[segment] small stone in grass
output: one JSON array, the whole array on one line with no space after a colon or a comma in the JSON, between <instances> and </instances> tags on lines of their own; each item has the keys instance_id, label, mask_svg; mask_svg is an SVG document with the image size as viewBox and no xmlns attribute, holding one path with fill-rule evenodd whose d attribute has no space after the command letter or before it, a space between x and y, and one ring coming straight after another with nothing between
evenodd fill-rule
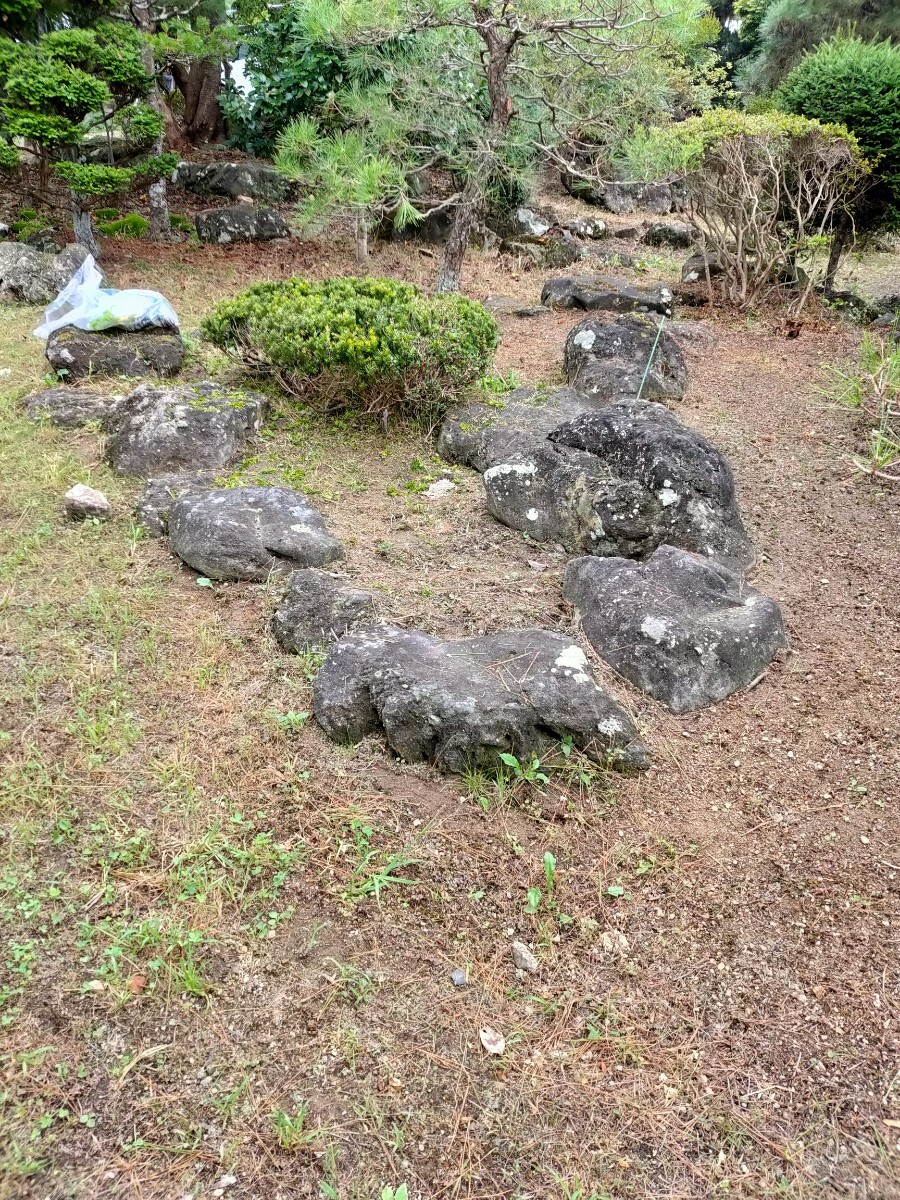
<instances>
[{"instance_id":1,"label":"small stone in grass","mask_svg":"<svg viewBox=\"0 0 900 1200\"><path fill-rule=\"evenodd\" d=\"M461 968L456 968L451 972L450 977L451 981L455 987L460 988L467 986L468 982L467 972Z\"/></svg>"},{"instance_id":2,"label":"small stone in grass","mask_svg":"<svg viewBox=\"0 0 900 1200\"><path fill-rule=\"evenodd\" d=\"M452 481L448 479L437 479L428 486L423 493L426 499L433 500L441 499L456 490L456 484Z\"/></svg>"},{"instance_id":3,"label":"small stone in grass","mask_svg":"<svg viewBox=\"0 0 900 1200\"><path fill-rule=\"evenodd\" d=\"M101 980L95 980L87 981L84 985L84 990L91 992L102 992L105 988L105 983Z\"/></svg>"},{"instance_id":4,"label":"small stone in grass","mask_svg":"<svg viewBox=\"0 0 900 1200\"><path fill-rule=\"evenodd\" d=\"M513 961L517 969L523 970L531 974L537 974L540 968L538 961L529 948L522 941L514 941L511 948Z\"/></svg>"},{"instance_id":5,"label":"small stone in grass","mask_svg":"<svg viewBox=\"0 0 900 1200\"><path fill-rule=\"evenodd\" d=\"M97 518L108 518L111 513L111 506L104 494L84 484L76 484L64 495L66 515L74 519Z\"/></svg>"}]
</instances>

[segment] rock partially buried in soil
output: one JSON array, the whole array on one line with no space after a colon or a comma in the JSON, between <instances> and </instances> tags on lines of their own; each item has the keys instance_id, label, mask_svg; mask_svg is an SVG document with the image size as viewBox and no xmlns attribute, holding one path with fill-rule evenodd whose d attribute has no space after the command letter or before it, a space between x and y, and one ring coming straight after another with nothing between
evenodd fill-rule
<instances>
[{"instance_id":1,"label":"rock partially buried in soil","mask_svg":"<svg viewBox=\"0 0 900 1200\"><path fill-rule=\"evenodd\" d=\"M701 252L697 252L689 257L683 265L681 277L682 283L691 283L705 281L708 269L709 278L714 278L722 275L724 269L718 256L713 252L709 252L705 255Z\"/></svg>"},{"instance_id":2,"label":"rock partially buried in soil","mask_svg":"<svg viewBox=\"0 0 900 1200\"><path fill-rule=\"evenodd\" d=\"M634 183L608 183L601 189L600 200L604 207L617 214L629 213L639 210L659 214L666 214L672 211L675 201L671 186L665 183L652 183L636 182Z\"/></svg>"},{"instance_id":3,"label":"rock partially buried in soil","mask_svg":"<svg viewBox=\"0 0 900 1200\"><path fill-rule=\"evenodd\" d=\"M293 190L293 184L270 164L252 160L246 160L241 162L228 162L200 163L180 162L176 168L172 178L173 183L191 192L202 195L220 194L236 198L243 197L270 202L276 202L287 198Z\"/></svg>"},{"instance_id":4,"label":"rock partially buried in soil","mask_svg":"<svg viewBox=\"0 0 900 1200\"><path fill-rule=\"evenodd\" d=\"M483 303L485 308L490 312L496 315L523 318L531 318L548 315L551 310L543 305L536 305L511 297L495 294L490 294Z\"/></svg>"},{"instance_id":5,"label":"rock partially buried in soil","mask_svg":"<svg viewBox=\"0 0 900 1200\"><path fill-rule=\"evenodd\" d=\"M579 217L566 222L565 227L572 235L580 238L597 239L602 238L607 230L606 222L598 219L583 217Z\"/></svg>"},{"instance_id":6,"label":"rock partially buried in soil","mask_svg":"<svg viewBox=\"0 0 900 1200\"><path fill-rule=\"evenodd\" d=\"M673 299L672 292L666 287L643 288L635 287L626 282L605 276L586 274L553 278L545 282L541 295L541 303L554 309L571 309L598 310L618 312L658 312L671 317Z\"/></svg>"},{"instance_id":7,"label":"rock partially buried in soil","mask_svg":"<svg viewBox=\"0 0 900 1200\"><path fill-rule=\"evenodd\" d=\"M787 641L779 605L743 583L741 577L712 561L663 544L643 564L620 558L580 558L569 563L564 580L563 594L575 607L585 633L602 658L637 687L682 714L720 701L757 678Z\"/></svg>"},{"instance_id":8,"label":"rock partially buried in soil","mask_svg":"<svg viewBox=\"0 0 900 1200\"><path fill-rule=\"evenodd\" d=\"M642 240L647 244L655 246L668 246L678 248L686 248L692 245L698 234L697 228L689 223L681 221L665 221L651 223L643 234Z\"/></svg>"},{"instance_id":9,"label":"rock partially buried in soil","mask_svg":"<svg viewBox=\"0 0 900 1200\"><path fill-rule=\"evenodd\" d=\"M511 953L515 967L530 974L537 974L540 969L540 964L530 949L522 941L514 941L511 946Z\"/></svg>"},{"instance_id":10,"label":"rock partially buried in soil","mask_svg":"<svg viewBox=\"0 0 900 1200\"><path fill-rule=\"evenodd\" d=\"M572 265L584 257L585 252L583 248L573 236L564 230L555 230L541 237L522 236L504 240L501 244L501 251L530 261L544 269L561 269Z\"/></svg>"},{"instance_id":11,"label":"rock partially buried in soil","mask_svg":"<svg viewBox=\"0 0 900 1200\"><path fill-rule=\"evenodd\" d=\"M86 331L69 325L51 332L47 340L46 357L51 367L70 382L90 377L104 376L143 377L149 375L171 376L177 373L183 363L184 347L179 333L160 329L140 331L110 330L98 332Z\"/></svg>"},{"instance_id":12,"label":"rock partially buried in soil","mask_svg":"<svg viewBox=\"0 0 900 1200\"><path fill-rule=\"evenodd\" d=\"M555 740L566 737L596 760L624 771L646 769L650 758L629 715L594 680L582 649L563 635L539 630L519 631L445 642L425 634L386 625L363 626L340 640L330 652L314 686L314 712L326 733L336 741L355 743L382 730L391 748L405 761L430 761L459 774L469 768L498 769L500 753L511 753L524 760L543 753Z\"/></svg>"},{"instance_id":13,"label":"rock partially buried in soil","mask_svg":"<svg viewBox=\"0 0 900 1200\"><path fill-rule=\"evenodd\" d=\"M216 484L216 473L212 471L200 472L169 473L149 479L135 508L135 516L151 536L162 537L167 533L169 511L175 499L188 494L196 495L211 490Z\"/></svg>"},{"instance_id":14,"label":"rock partially buried in soil","mask_svg":"<svg viewBox=\"0 0 900 1200\"><path fill-rule=\"evenodd\" d=\"M641 387L643 399L664 401L682 399L687 383L687 368L683 354L675 338L647 315L633 313L622 316L613 322L589 319L580 323L570 331L565 344L564 365L569 383L582 395L599 403L626 397L636 397ZM652 361L648 372L647 367L652 353Z\"/></svg>"},{"instance_id":15,"label":"rock partially buried in soil","mask_svg":"<svg viewBox=\"0 0 900 1200\"><path fill-rule=\"evenodd\" d=\"M83 484L76 484L66 492L64 497L66 515L73 519L84 519L88 518L105 519L109 517L112 511L110 503L102 492Z\"/></svg>"},{"instance_id":16,"label":"rock partially buried in soil","mask_svg":"<svg viewBox=\"0 0 900 1200\"><path fill-rule=\"evenodd\" d=\"M229 244L271 240L290 237L290 231L283 217L274 209L249 205L234 205L197 213L194 219L199 241L225 245Z\"/></svg>"},{"instance_id":17,"label":"rock partially buried in soil","mask_svg":"<svg viewBox=\"0 0 900 1200\"><path fill-rule=\"evenodd\" d=\"M80 245L69 245L58 253L45 253L18 242L0 243L0 302L19 302L36 305L48 305L66 285L88 256L88 251Z\"/></svg>"},{"instance_id":18,"label":"rock partially buried in soil","mask_svg":"<svg viewBox=\"0 0 900 1200\"><path fill-rule=\"evenodd\" d=\"M344 556L340 542L329 533L322 516L301 492L280 487L235 487L182 495L171 504L168 520L169 544L175 554L201 574L215 580L265 580L271 573L324 565Z\"/></svg>"},{"instance_id":19,"label":"rock partially buried in soil","mask_svg":"<svg viewBox=\"0 0 900 1200\"><path fill-rule=\"evenodd\" d=\"M95 422L103 422L123 396L100 395L75 388L65 386L47 389L26 396L22 402L27 415L34 420L46 420L55 426L68 429L80 428Z\"/></svg>"},{"instance_id":20,"label":"rock partially buried in soil","mask_svg":"<svg viewBox=\"0 0 900 1200\"><path fill-rule=\"evenodd\" d=\"M271 627L274 638L285 649L299 653L311 646L322 646L328 644L355 626L375 619L375 606L372 594L353 587L337 575L311 568L292 572L289 578L284 596L272 618Z\"/></svg>"},{"instance_id":21,"label":"rock partially buried in soil","mask_svg":"<svg viewBox=\"0 0 900 1200\"><path fill-rule=\"evenodd\" d=\"M117 405L106 421L106 458L118 473L149 477L161 472L220 469L230 464L242 453L249 437L259 431L266 405L263 396L227 389L212 380L188 385L140 385Z\"/></svg>"}]
</instances>

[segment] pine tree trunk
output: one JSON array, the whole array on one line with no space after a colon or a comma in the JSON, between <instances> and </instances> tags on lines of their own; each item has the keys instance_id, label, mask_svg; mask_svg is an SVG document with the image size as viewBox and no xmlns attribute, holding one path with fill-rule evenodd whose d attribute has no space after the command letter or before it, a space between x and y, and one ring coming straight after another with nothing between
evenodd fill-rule
<instances>
[{"instance_id":1,"label":"pine tree trunk","mask_svg":"<svg viewBox=\"0 0 900 1200\"><path fill-rule=\"evenodd\" d=\"M845 215L840 215L835 223L829 257L826 268L824 280L824 293L827 298L833 293L835 280L846 245L849 231L849 223Z\"/></svg>"},{"instance_id":2,"label":"pine tree trunk","mask_svg":"<svg viewBox=\"0 0 900 1200\"><path fill-rule=\"evenodd\" d=\"M72 192L71 205L73 227L76 243L82 246L99 261L100 253L99 246L96 240L91 219L91 213L82 208L76 195Z\"/></svg>"},{"instance_id":3,"label":"pine tree trunk","mask_svg":"<svg viewBox=\"0 0 900 1200\"><path fill-rule=\"evenodd\" d=\"M153 79L152 90L146 101L157 111L164 122L163 105L159 95L155 77L155 66L152 49L148 36L154 32L154 22L150 8L150 0L137 0L130 8L136 25L142 36L141 59L145 70ZM174 240L167 203L167 192L165 179L159 179L148 187L149 211L148 237L152 240ZM164 147L162 130L154 142L153 155L162 154Z\"/></svg>"},{"instance_id":4,"label":"pine tree trunk","mask_svg":"<svg viewBox=\"0 0 900 1200\"><path fill-rule=\"evenodd\" d=\"M484 201L483 192L474 172L467 184L455 213L454 221L447 239L436 283L436 292L441 293L455 293L459 291L464 258L472 233L481 218Z\"/></svg>"},{"instance_id":5,"label":"pine tree trunk","mask_svg":"<svg viewBox=\"0 0 900 1200\"><path fill-rule=\"evenodd\" d=\"M357 265L362 273L368 273L369 267L368 232L368 220L365 211L357 211L355 218L356 255Z\"/></svg>"}]
</instances>

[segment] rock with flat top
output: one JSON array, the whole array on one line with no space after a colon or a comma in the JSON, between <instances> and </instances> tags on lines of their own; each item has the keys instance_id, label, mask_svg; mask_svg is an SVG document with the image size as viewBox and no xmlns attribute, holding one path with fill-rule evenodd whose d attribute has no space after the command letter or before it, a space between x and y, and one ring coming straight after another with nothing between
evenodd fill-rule
<instances>
[{"instance_id":1,"label":"rock with flat top","mask_svg":"<svg viewBox=\"0 0 900 1200\"><path fill-rule=\"evenodd\" d=\"M151 536L162 537L167 533L169 511L175 499L188 494L199 494L214 488L217 474L213 471L199 472L179 472L163 474L147 480L142 494L135 508L135 517Z\"/></svg>"},{"instance_id":2,"label":"rock with flat top","mask_svg":"<svg viewBox=\"0 0 900 1200\"><path fill-rule=\"evenodd\" d=\"M687 383L687 366L679 344L665 327L661 331L658 323L645 314L629 313L609 322L590 318L573 327L565 341L564 365L569 383L582 395L598 403L626 397L636 397L640 391L642 399L668 401L682 399Z\"/></svg>"},{"instance_id":3,"label":"rock with flat top","mask_svg":"<svg viewBox=\"0 0 900 1200\"><path fill-rule=\"evenodd\" d=\"M355 626L375 619L375 608L372 594L354 587L337 575L313 568L293 571L289 577L283 598L273 616L271 627L274 638L285 649L299 653L310 647L327 645Z\"/></svg>"},{"instance_id":4,"label":"rock with flat top","mask_svg":"<svg viewBox=\"0 0 900 1200\"><path fill-rule=\"evenodd\" d=\"M666 544L659 547L646 561L638 563L622 558L579 558L569 563L564 580L564 595L574 606L587 638L604 660L636 686L680 714L715 703L757 679L787 640L779 605L743 582L742 577L713 561Z\"/></svg>"},{"instance_id":5,"label":"rock with flat top","mask_svg":"<svg viewBox=\"0 0 900 1200\"><path fill-rule=\"evenodd\" d=\"M201 163L180 162L173 173L172 180L178 186L197 194L204 195L216 194L229 196L239 200L246 198L274 202L286 199L294 189L295 185L270 164L253 160L245 160L240 162L223 162Z\"/></svg>"},{"instance_id":6,"label":"rock with flat top","mask_svg":"<svg viewBox=\"0 0 900 1200\"><path fill-rule=\"evenodd\" d=\"M84 519L88 518L105 519L111 515L111 504L102 492L83 484L76 484L64 494L66 515L73 519Z\"/></svg>"},{"instance_id":7,"label":"rock with flat top","mask_svg":"<svg viewBox=\"0 0 900 1200\"><path fill-rule=\"evenodd\" d=\"M141 378L149 375L170 376L178 373L184 358L184 346L179 332L163 329L132 331L113 329L98 331L83 330L72 326L65 326L53 331L47 339L46 358L52 368L69 383L88 378L116 376L128 378Z\"/></svg>"},{"instance_id":8,"label":"rock with flat top","mask_svg":"<svg viewBox=\"0 0 900 1200\"><path fill-rule=\"evenodd\" d=\"M325 732L337 741L354 742L382 732L391 748L407 762L430 761L459 774L470 768L498 770L501 753L512 753L523 762L543 753L558 739L567 738L594 759L622 770L644 770L650 758L629 715L596 683L582 649L564 635L538 630L519 631L445 642L420 632L382 624L358 628L335 644L314 684L314 711Z\"/></svg>"},{"instance_id":9,"label":"rock with flat top","mask_svg":"<svg viewBox=\"0 0 900 1200\"><path fill-rule=\"evenodd\" d=\"M198 212L195 217L195 224L199 241L224 245L286 238L290 236L289 227L279 212L275 209L250 205L239 204Z\"/></svg>"},{"instance_id":10,"label":"rock with flat top","mask_svg":"<svg viewBox=\"0 0 900 1200\"><path fill-rule=\"evenodd\" d=\"M30 394L23 399L22 404L28 416L34 420L45 420L57 427L69 429L80 428L89 424L102 422L122 399L122 395L103 395L73 387L64 386L51 388Z\"/></svg>"},{"instance_id":11,"label":"rock with flat top","mask_svg":"<svg viewBox=\"0 0 900 1200\"><path fill-rule=\"evenodd\" d=\"M543 305L536 305L510 297L491 293L484 301L484 307L490 312L496 315L523 318L531 318L549 315L550 309Z\"/></svg>"},{"instance_id":12,"label":"rock with flat top","mask_svg":"<svg viewBox=\"0 0 900 1200\"><path fill-rule=\"evenodd\" d=\"M585 274L555 277L546 281L541 292L541 303L554 309L578 309L617 312L658 312L671 317L673 298L671 290L665 286L651 287L636 287L625 281L606 276Z\"/></svg>"}]
</instances>

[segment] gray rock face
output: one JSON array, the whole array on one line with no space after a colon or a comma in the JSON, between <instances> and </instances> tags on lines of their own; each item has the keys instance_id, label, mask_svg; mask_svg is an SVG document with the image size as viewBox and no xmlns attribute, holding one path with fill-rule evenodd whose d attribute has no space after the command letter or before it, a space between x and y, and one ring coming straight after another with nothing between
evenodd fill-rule
<instances>
[{"instance_id":1,"label":"gray rock face","mask_svg":"<svg viewBox=\"0 0 900 1200\"><path fill-rule=\"evenodd\" d=\"M457 773L472 767L496 769L500 752L512 753L523 760L542 753L553 740L571 736L575 744L596 759L624 770L639 770L649 765L649 757L628 714L594 680L583 651L563 635L542 631L511 632L449 642L387 625L370 625L347 635L332 649L314 685L314 713L328 735L339 741L354 742L383 730L390 747L406 761L431 761Z\"/></svg>"},{"instance_id":2,"label":"gray rock face","mask_svg":"<svg viewBox=\"0 0 900 1200\"><path fill-rule=\"evenodd\" d=\"M101 422L121 400L121 396L100 395L70 387L57 387L30 394L23 399L22 404L28 416L35 421L43 419L60 428L79 428L93 422Z\"/></svg>"},{"instance_id":3,"label":"gray rock face","mask_svg":"<svg viewBox=\"0 0 900 1200\"><path fill-rule=\"evenodd\" d=\"M643 241L648 244L656 246L666 246L687 248L692 245L697 235L697 229L691 224L680 221L665 221L652 223L643 234Z\"/></svg>"},{"instance_id":4,"label":"gray rock face","mask_svg":"<svg viewBox=\"0 0 900 1200\"><path fill-rule=\"evenodd\" d=\"M162 537L167 533L169 511L174 501L181 496L198 495L215 487L216 475L214 471L186 473L169 473L149 479L135 508L135 517L151 536Z\"/></svg>"},{"instance_id":5,"label":"gray rock face","mask_svg":"<svg viewBox=\"0 0 900 1200\"><path fill-rule=\"evenodd\" d=\"M64 247L63 243L58 238L52 226L32 232L24 238L24 244L45 254L56 255L61 252Z\"/></svg>"},{"instance_id":6,"label":"gray rock face","mask_svg":"<svg viewBox=\"0 0 900 1200\"><path fill-rule=\"evenodd\" d=\"M76 484L66 492L64 497L66 514L73 519L97 518L104 519L111 515L111 506L107 498L102 492L83 484Z\"/></svg>"},{"instance_id":7,"label":"gray rock face","mask_svg":"<svg viewBox=\"0 0 900 1200\"><path fill-rule=\"evenodd\" d=\"M553 214L523 206L505 213L489 216L486 223L502 239L515 239L522 236L541 238L552 229L556 222Z\"/></svg>"},{"instance_id":8,"label":"gray rock face","mask_svg":"<svg viewBox=\"0 0 900 1200\"><path fill-rule=\"evenodd\" d=\"M564 594L575 607L585 633L599 654L621 675L677 713L691 711L719 701L755 680L787 641L779 605L743 583L740 577L715 562L663 544L643 564L620 558L581 558L570 562L565 575Z\"/></svg>"},{"instance_id":9,"label":"gray rock face","mask_svg":"<svg viewBox=\"0 0 900 1200\"><path fill-rule=\"evenodd\" d=\"M670 316L672 311L673 293L666 287L643 288L635 287L624 281L604 276L588 274L553 278L545 282L541 296L541 303L551 308L597 310L618 312L653 311Z\"/></svg>"},{"instance_id":10,"label":"gray rock face","mask_svg":"<svg viewBox=\"0 0 900 1200\"><path fill-rule=\"evenodd\" d=\"M573 328L565 341L564 365L569 383L581 394L598 403L637 395L643 381L642 398L650 400L677 400L683 397L687 381L687 369L684 357L676 339L649 317L641 314L627 314L610 323L589 318ZM651 352L653 356L650 370L644 375Z\"/></svg>"},{"instance_id":11,"label":"gray rock face","mask_svg":"<svg viewBox=\"0 0 900 1200\"><path fill-rule=\"evenodd\" d=\"M71 381L100 376L143 377L152 374L171 376L180 369L184 356L184 347L180 334L163 330L137 331L112 330L96 332L87 331L65 325L51 333L47 340L46 357L52 368Z\"/></svg>"},{"instance_id":12,"label":"gray rock face","mask_svg":"<svg viewBox=\"0 0 900 1200\"><path fill-rule=\"evenodd\" d=\"M174 553L201 574L216 580L264 580L272 573L313 566L322 566L344 556L342 546L328 531L322 516L301 492L277 487L235 487L182 495L171 504L168 519L169 544Z\"/></svg>"},{"instance_id":13,"label":"gray rock face","mask_svg":"<svg viewBox=\"0 0 900 1200\"><path fill-rule=\"evenodd\" d=\"M274 638L284 648L294 652L302 652L306 647L327 645L356 625L375 620L374 600L370 593L354 588L339 577L327 572L312 568L295 571L289 576L284 598L272 618L271 627Z\"/></svg>"},{"instance_id":14,"label":"gray rock face","mask_svg":"<svg viewBox=\"0 0 900 1200\"><path fill-rule=\"evenodd\" d=\"M15 242L0 243L0 301L14 301L37 305L48 305L69 281L88 256L87 250L77 245L69 245L58 253L45 253L26 245Z\"/></svg>"},{"instance_id":15,"label":"gray rock face","mask_svg":"<svg viewBox=\"0 0 900 1200\"><path fill-rule=\"evenodd\" d=\"M683 265L681 279L683 283L691 283L706 280L707 266L710 279L721 275L724 269L717 255L711 251L705 255L701 252L697 252L689 257Z\"/></svg>"},{"instance_id":16,"label":"gray rock face","mask_svg":"<svg viewBox=\"0 0 900 1200\"><path fill-rule=\"evenodd\" d=\"M584 257L585 251L576 238L564 230L555 230L541 236L518 235L502 242L501 251L533 262L538 266L551 269L560 269L571 265Z\"/></svg>"},{"instance_id":17,"label":"gray rock face","mask_svg":"<svg viewBox=\"0 0 900 1200\"><path fill-rule=\"evenodd\" d=\"M293 189L293 184L270 164L251 160L241 162L221 163L179 163L172 176L173 183L196 194L207 195L213 194L230 196L236 199L241 196L269 202L277 202L288 197Z\"/></svg>"},{"instance_id":18,"label":"gray rock face","mask_svg":"<svg viewBox=\"0 0 900 1200\"><path fill-rule=\"evenodd\" d=\"M614 213L629 213L640 210L658 214L671 213L674 203L671 186L665 183L637 183L609 183L604 186L601 193L602 205Z\"/></svg>"},{"instance_id":19,"label":"gray rock face","mask_svg":"<svg viewBox=\"0 0 900 1200\"><path fill-rule=\"evenodd\" d=\"M566 222L565 228L574 236L582 238L597 239L604 237L607 228L605 222L596 218L579 217Z\"/></svg>"},{"instance_id":20,"label":"gray rock face","mask_svg":"<svg viewBox=\"0 0 900 1200\"><path fill-rule=\"evenodd\" d=\"M289 237L290 231L282 216L275 209L239 204L197 213L194 219L199 241L226 244L270 240Z\"/></svg>"},{"instance_id":21,"label":"gray rock face","mask_svg":"<svg viewBox=\"0 0 900 1200\"><path fill-rule=\"evenodd\" d=\"M530 318L547 315L551 311L546 306L530 304L511 297L495 294L490 294L483 303L485 308L494 315L524 318Z\"/></svg>"},{"instance_id":22,"label":"gray rock face","mask_svg":"<svg viewBox=\"0 0 900 1200\"><path fill-rule=\"evenodd\" d=\"M141 385L122 400L107 419L106 458L118 473L149 477L161 472L221 469L238 458L250 436L260 428L266 402L260 395L226 390L214 381L188 385Z\"/></svg>"}]
</instances>

